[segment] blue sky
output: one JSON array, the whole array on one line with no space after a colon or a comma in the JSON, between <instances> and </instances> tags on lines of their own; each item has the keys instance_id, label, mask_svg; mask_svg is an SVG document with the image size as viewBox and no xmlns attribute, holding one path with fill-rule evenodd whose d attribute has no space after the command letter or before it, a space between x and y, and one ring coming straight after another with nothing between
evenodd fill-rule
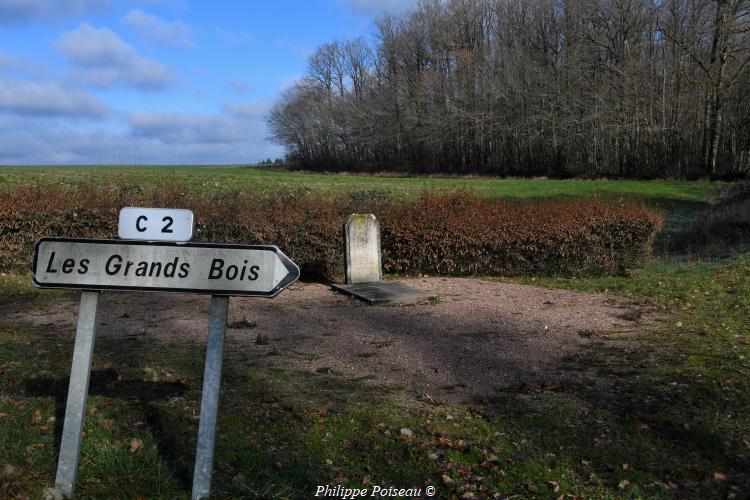
<instances>
[{"instance_id":1,"label":"blue sky","mask_svg":"<svg viewBox=\"0 0 750 500\"><path fill-rule=\"evenodd\" d=\"M281 91L305 73L307 55L318 45L335 39L373 36L373 20L384 11L397 12L414 3L410 0L214 1L167 0L0 0L0 165L29 164L198 164L245 163L284 155L282 148L269 142L263 117Z\"/></svg>"}]
</instances>

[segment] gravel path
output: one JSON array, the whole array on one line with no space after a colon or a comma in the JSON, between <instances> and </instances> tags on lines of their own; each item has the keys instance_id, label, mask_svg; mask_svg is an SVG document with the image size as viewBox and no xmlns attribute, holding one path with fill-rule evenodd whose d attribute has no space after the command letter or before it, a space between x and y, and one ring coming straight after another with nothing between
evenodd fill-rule
<instances>
[{"instance_id":1,"label":"gravel path","mask_svg":"<svg viewBox=\"0 0 750 500\"><path fill-rule=\"evenodd\" d=\"M348 377L366 377L370 384L398 387L438 400L457 402L487 396L519 384L577 383L586 375L580 370L564 370L565 362L581 350L612 335L622 338L657 318L650 306L616 297L470 279L450 278L405 279L406 284L435 292L440 299L435 303L406 306L370 306L332 291L326 285L297 283L274 299L231 298L228 321L238 327L228 329L227 355L237 355L248 364L314 372L328 372ZM145 341L205 343L209 297L195 295L110 292L102 295L98 335L117 338L137 336ZM72 298L53 299L42 308L24 310L17 306L2 311L11 319L67 328L74 333L78 301Z\"/></svg>"}]
</instances>

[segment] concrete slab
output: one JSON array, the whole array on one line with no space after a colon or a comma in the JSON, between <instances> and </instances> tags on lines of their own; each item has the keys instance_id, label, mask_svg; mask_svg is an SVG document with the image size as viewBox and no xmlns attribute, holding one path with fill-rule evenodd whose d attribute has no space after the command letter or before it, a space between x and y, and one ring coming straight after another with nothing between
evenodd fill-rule
<instances>
[{"instance_id":1,"label":"concrete slab","mask_svg":"<svg viewBox=\"0 0 750 500\"><path fill-rule=\"evenodd\" d=\"M404 304L412 304L428 300L435 297L435 294L430 292L411 287L403 283L396 281L381 281L369 283L361 283L350 285L332 285L332 289L355 297L365 301L371 304L393 305Z\"/></svg>"}]
</instances>

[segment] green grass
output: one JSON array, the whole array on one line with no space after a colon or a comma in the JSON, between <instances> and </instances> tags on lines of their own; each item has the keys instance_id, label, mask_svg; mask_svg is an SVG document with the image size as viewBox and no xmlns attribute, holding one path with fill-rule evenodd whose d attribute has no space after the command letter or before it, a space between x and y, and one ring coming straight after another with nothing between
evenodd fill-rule
<instances>
[{"instance_id":1,"label":"green grass","mask_svg":"<svg viewBox=\"0 0 750 500\"><path fill-rule=\"evenodd\" d=\"M577 385L504 393L467 405L429 404L396 390L383 391L336 374L312 374L248 366L237 345L227 346L213 488L218 497L304 498L314 495L314 485L343 483L348 486L394 485L401 487L435 486L441 496L482 490L524 497L572 496L588 498L665 497L740 498L750 493L750 351L750 258L739 255L722 261L698 263L680 261L658 262L629 278L535 279L533 284L615 293L650 302L663 313L664 324L645 327L635 343L595 345L570 360L567 369L595 370L596 376ZM194 344L153 345L142 340L98 339L77 492L93 497L155 497L186 498L189 494L200 391L202 347ZM55 427L61 420L72 347L71 334L54 325L44 328L5 321L0 327L0 464L12 464L15 472L3 480L6 491L20 491L34 497L55 480ZM8 278L3 284L12 306L36 307L55 299L25 294L23 286Z\"/></svg>"},{"instance_id":2,"label":"green grass","mask_svg":"<svg viewBox=\"0 0 750 500\"><path fill-rule=\"evenodd\" d=\"M467 405L432 404L397 390L384 391L337 374L264 369L249 364L237 345L228 345L212 489L217 497L310 498L316 485L341 483L350 486L392 485L402 487L436 486L440 498L487 491L505 496L552 498L564 495L581 498L746 498L750 491L750 256L737 250L732 257L710 261L660 259L630 276L577 279L525 278L521 283L618 294L658 309L663 322L643 325L634 341L599 342L568 360L565 369L584 373L580 384L511 390ZM202 375L203 346L188 343L155 345L140 339L97 339L83 451L77 489L81 496L100 498L189 498ZM553 196L608 196L640 198L666 209L668 232L680 231L702 214L720 183L486 179L419 179L310 174L224 167L183 168L0 168L0 185L22 182L87 182L104 178L127 182L154 182L169 176L198 189L287 189L303 185L322 192L385 189L399 196L442 187L468 187L485 196L513 199ZM43 327L12 321L0 313L0 468L9 464L0 480L0 496L40 497L43 488L54 483L56 454L72 353L72 332L53 324ZM37 291L28 276L0 275L0 308L43 309L67 292Z\"/></svg>"},{"instance_id":3,"label":"green grass","mask_svg":"<svg viewBox=\"0 0 750 500\"><path fill-rule=\"evenodd\" d=\"M516 199L596 195L634 198L656 201L694 202L703 203L723 182L671 181L571 180L527 179L399 177L335 174L323 174L251 167L225 166L196 166L70 167L41 167L0 167L0 185L33 182L62 182L71 183L103 180L143 183L171 180L202 189L243 189L263 191L272 191L297 188L303 186L317 192L338 193L374 189L391 191L400 196L417 195L425 190L467 188L482 196L493 198Z\"/></svg>"}]
</instances>

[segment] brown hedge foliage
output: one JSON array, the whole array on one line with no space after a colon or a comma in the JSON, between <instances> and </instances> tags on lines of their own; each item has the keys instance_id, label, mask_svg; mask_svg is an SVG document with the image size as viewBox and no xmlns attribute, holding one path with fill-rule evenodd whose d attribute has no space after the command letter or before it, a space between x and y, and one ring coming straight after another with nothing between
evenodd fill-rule
<instances>
[{"instance_id":1,"label":"brown hedge foliage","mask_svg":"<svg viewBox=\"0 0 750 500\"><path fill-rule=\"evenodd\" d=\"M640 266L649 255L653 238L662 223L660 215L638 204L597 200L503 202L481 199L463 191L423 195L415 200L395 201L383 192L362 192L340 197L320 197L303 189L269 194L242 191L199 194L172 183L155 189L116 183L79 186L31 185L0 189L0 270L10 273L29 270L35 241L42 236L116 238L118 210L128 205L189 208L196 214L196 241L221 243L276 244L300 266L306 279L343 280L342 226L351 211L374 212L381 221L384 271L388 273L462 275L566 275L621 274Z\"/></svg>"}]
</instances>

